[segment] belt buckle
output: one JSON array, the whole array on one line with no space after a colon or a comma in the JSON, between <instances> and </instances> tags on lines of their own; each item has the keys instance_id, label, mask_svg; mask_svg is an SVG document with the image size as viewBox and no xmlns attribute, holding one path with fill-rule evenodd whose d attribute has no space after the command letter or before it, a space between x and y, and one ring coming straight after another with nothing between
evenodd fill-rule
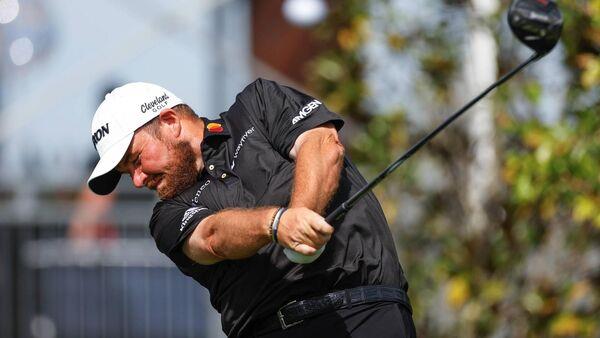
<instances>
[{"instance_id":1,"label":"belt buckle","mask_svg":"<svg viewBox=\"0 0 600 338\"><path fill-rule=\"evenodd\" d=\"M292 327L303 322L303 320L302 319L289 324L285 322L285 320L284 316L281 312L281 309L288 305L298 302L295 300L294 300L281 307L277 312L277 316L281 325L281 328L284 330L288 328Z\"/></svg>"}]
</instances>

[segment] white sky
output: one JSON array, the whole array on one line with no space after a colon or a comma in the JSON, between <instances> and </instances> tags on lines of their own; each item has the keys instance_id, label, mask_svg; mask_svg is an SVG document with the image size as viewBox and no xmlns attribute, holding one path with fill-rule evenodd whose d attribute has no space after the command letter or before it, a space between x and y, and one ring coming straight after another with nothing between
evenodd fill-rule
<instances>
[{"instance_id":1,"label":"white sky","mask_svg":"<svg viewBox=\"0 0 600 338\"><path fill-rule=\"evenodd\" d=\"M168 88L192 106L200 115L214 117L232 102L235 94L249 81L249 28L248 9L244 2L231 2L221 9L220 15L215 15L214 8L230 1L171 1L167 3L154 1L86 1L48 0L42 2L46 14L34 12L37 1L21 1L21 12L14 22L0 26L3 47L19 37L30 37L34 44L34 61L21 67L11 64L6 49L2 47L2 109L0 113L0 184L19 185L34 178L39 184L52 186L65 184L79 186L87 177L86 163L94 151L89 136L90 122L101 92L107 84L137 81L153 82ZM214 51L224 45L235 46L234 58L223 58ZM228 22L216 22L217 18ZM219 82L213 81L219 75ZM228 95L214 95L222 92ZM213 88L217 85L225 88Z\"/></svg>"}]
</instances>

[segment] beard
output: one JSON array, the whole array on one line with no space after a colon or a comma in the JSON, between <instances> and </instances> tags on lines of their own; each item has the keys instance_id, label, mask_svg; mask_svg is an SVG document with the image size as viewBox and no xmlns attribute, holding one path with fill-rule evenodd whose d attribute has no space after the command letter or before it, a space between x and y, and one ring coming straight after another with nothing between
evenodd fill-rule
<instances>
[{"instance_id":1,"label":"beard","mask_svg":"<svg viewBox=\"0 0 600 338\"><path fill-rule=\"evenodd\" d=\"M171 159L167 165L163 174L157 175L151 178L147 184L149 188L157 191L159 198L163 200L170 199L174 197L196 182L198 173L196 166L196 157L190 144L186 142L181 142L169 145L168 150L171 154Z\"/></svg>"}]
</instances>

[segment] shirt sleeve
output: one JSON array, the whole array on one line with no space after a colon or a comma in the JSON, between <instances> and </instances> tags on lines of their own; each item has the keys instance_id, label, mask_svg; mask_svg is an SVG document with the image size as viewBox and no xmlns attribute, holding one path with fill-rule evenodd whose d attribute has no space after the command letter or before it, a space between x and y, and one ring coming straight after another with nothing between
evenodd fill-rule
<instances>
[{"instance_id":1,"label":"shirt sleeve","mask_svg":"<svg viewBox=\"0 0 600 338\"><path fill-rule=\"evenodd\" d=\"M194 230L203 219L215 212L203 206L193 206L187 205L176 200L159 201L154 208L150 223L150 228L151 234L155 241L158 249L164 254L168 256L179 268L183 270L188 267L196 263L183 254L182 245L185 240Z\"/></svg>"},{"instance_id":2,"label":"shirt sleeve","mask_svg":"<svg viewBox=\"0 0 600 338\"><path fill-rule=\"evenodd\" d=\"M289 87L283 86L269 80L259 79L246 87L238 96L237 100L241 102L244 110L257 125L261 128L272 145L278 152L287 157L299 135L306 131L328 122L332 122L337 130L341 129L344 123L340 116L328 110L322 102L308 95Z\"/></svg>"}]
</instances>

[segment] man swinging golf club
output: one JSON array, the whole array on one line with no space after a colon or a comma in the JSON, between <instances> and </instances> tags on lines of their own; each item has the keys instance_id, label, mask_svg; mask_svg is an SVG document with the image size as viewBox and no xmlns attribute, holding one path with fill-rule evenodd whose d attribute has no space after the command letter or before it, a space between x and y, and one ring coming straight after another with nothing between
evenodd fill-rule
<instances>
[{"instance_id":1,"label":"man swinging golf club","mask_svg":"<svg viewBox=\"0 0 600 338\"><path fill-rule=\"evenodd\" d=\"M156 190L161 200L155 207L150 223L150 230L160 251L167 255L183 272L210 290L212 305L221 313L223 329L229 336L303 337L310 336L353 337L415 337L406 282L385 217L374 195L364 199L341 221L335 223L336 230L321 216L366 184L357 170L346 158L336 132L344 124L339 116L329 111L320 101L292 89L260 78L238 94L234 104L215 121L197 117L189 107L167 89L149 83L131 83L118 88L106 96L93 118L93 141L101 157L89 181L90 188L101 195L113 191L122 173L131 175L134 185ZM284 248L309 256L326 243L329 249L313 264L300 265L290 261L283 253Z\"/></svg>"}]
</instances>

